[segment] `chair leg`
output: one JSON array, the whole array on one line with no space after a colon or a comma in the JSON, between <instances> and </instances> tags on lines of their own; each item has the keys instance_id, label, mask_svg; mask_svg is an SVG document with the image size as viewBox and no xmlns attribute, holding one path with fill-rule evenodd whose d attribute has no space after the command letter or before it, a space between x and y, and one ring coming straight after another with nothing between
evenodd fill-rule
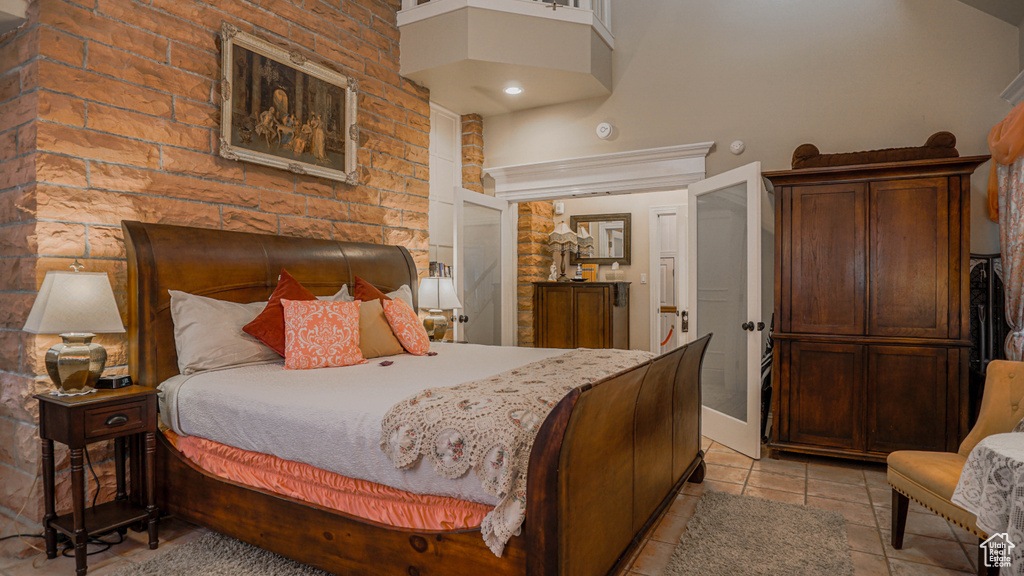
<instances>
[{"instance_id":1,"label":"chair leg","mask_svg":"<svg viewBox=\"0 0 1024 576\"><path fill-rule=\"evenodd\" d=\"M893 488L892 493L891 522L892 521L891 529L892 547L897 550L902 548L909 504L909 498Z\"/></svg>"}]
</instances>

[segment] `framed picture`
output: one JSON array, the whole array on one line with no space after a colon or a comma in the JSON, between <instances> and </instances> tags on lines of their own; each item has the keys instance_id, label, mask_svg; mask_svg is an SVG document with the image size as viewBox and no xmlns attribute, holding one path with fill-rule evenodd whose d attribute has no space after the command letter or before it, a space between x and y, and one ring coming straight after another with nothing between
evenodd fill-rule
<instances>
[{"instance_id":1,"label":"framed picture","mask_svg":"<svg viewBox=\"0 0 1024 576\"><path fill-rule=\"evenodd\" d=\"M592 282L598 280L598 264L581 264L582 276L585 281Z\"/></svg>"},{"instance_id":2,"label":"framed picture","mask_svg":"<svg viewBox=\"0 0 1024 576\"><path fill-rule=\"evenodd\" d=\"M311 61L297 51L292 52L244 32L226 22L222 24L222 102L220 155L226 158L246 161L353 184L358 184L357 163L358 129L356 125L358 81L325 66Z\"/></svg>"}]
</instances>

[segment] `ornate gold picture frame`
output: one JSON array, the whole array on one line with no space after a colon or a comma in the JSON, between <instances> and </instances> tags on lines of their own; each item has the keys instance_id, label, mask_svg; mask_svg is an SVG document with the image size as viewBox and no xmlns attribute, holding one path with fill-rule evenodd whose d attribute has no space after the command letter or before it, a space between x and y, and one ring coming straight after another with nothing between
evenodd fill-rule
<instances>
[{"instance_id":1,"label":"ornate gold picture frame","mask_svg":"<svg viewBox=\"0 0 1024 576\"><path fill-rule=\"evenodd\" d=\"M225 21L222 26L222 101L220 155L229 159L240 160L353 184L358 184L357 164L358 130L356 123L358 86L356 80L320 64L311 61L297 51L290 51L237 29Z\"/></svg>"}]
</instances>

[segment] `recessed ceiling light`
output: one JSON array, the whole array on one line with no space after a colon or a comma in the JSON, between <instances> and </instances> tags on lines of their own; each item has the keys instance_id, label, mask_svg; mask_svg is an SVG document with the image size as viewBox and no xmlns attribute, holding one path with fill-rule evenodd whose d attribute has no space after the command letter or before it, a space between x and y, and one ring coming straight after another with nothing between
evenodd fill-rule
<instances>
[{"instance_id":1,"label":"recessed ceiling light","mask_svg":"<svg viewBox=\"0 0 1024 576\"><path fill-rule=\"evenodd\" d=\"M518 95L524 92L523 88L516 86L509 86L504 89L504 92L509 95Z\"/></svg>"}]
</instances>

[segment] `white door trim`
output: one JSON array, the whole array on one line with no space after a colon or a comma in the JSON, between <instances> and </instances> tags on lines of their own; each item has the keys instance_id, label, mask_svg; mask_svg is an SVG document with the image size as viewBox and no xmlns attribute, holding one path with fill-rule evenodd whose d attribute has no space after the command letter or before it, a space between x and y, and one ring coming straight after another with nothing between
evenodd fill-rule
<instances>
[{"instance_id":1,"label":"white door trim","mask_svg":"<svg viewBox=\"0 0 1024 576\"><path fill-rule=\"evenodd\" d=\"M691 186L689 192L687 244L688 258L688 282L692 288L696 288L697 246L697 227L690 225L696 221L697 195L746 182L747 270L747 312L746 321L763 322L760 291L762 265L760 248L763 187L760 162L754 162L707 179ZM747 335L745 352L747 356L747 418L745 422L702 405L702 434L707 436L755 459L760 459L760 331L753 331ZM693 327L699 326L696 289L690 290L687 306L690 312L690 322Z\"/></svg>"},{"instance_id":2,"label":"white door trim","mask_svg":"<svg viewBox=\"0 0 1024 576\"><path fill-rule=\"evenodd\" d=\"M648 226L649 230L649 276L651 289L649 294L650 342L650 351L659 353L661 342L659 326L660 314L661 288L660 276L661 272L660 259L660 230L657 225L658 217L664 215L676 215L676 226L685 225L686 205L685 200L681 205L661 206L653 206L649 208ZM676 250L676 282L677 292L676 299L677 307L681 310L685 301L679 299L679 284L683 283L684 275L681 256L684 252L680 242L680 238L677 227ZM681 344L681 340L677 335L676 342ZM681 327L677 318L677 326Z\"/></svg>"},{"instance_id":3,"label":"white door trim","mask_svg":"<svg viewBox=\"0 0 1024 576\"><path fill-rule=\"evenodd\" d=\"M489 168L485 171L495 179L495 196L511 202L526 202L540 200L554 200L602 194L620 194L678 190L705 178L706 157L715 142L700 143L630 151L536 163Z\"/></svg>"},{"instance_id":4,"label":"white door trim","mask_svg":"<svg viewBox=\"0 0 1024 576\"><path fill-rule=\"evenodd\" d=\"M501 212L500 243L502 258L500 278L502 305L501 319L502 323L501 346L513 346L515 341L516 297L516 232L515 228L517 220L514 216L512 208L516 205L497 198L460 187L456 187L453 192L454 200L454 228L453 235L454 253L453 274L459 299L463 301L463 287L460 277L463 256L460 242L461 230L464 218L464 203L468 202ZM454 326L454 334L457 341L461 335L462 327L457 321Z\"/></svg>"}]
</instances>

